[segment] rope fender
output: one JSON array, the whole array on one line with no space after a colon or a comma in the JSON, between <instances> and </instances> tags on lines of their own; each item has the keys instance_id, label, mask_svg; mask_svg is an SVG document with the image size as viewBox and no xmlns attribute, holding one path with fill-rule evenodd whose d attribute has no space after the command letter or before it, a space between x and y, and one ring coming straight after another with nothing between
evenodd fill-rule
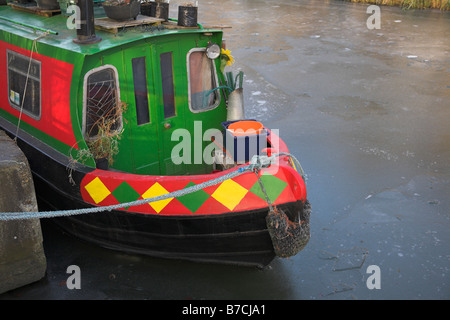
<instances>
[{"instance_id":1,"label":"rope fender","mask_svg":"<svg viewBox=\"0 0 450 320\"><path fill-rule=\"evenodd\" d=\"M255 172L260 169L269 167L273 162L277 156L288 156L295 161L300 171L302 178L306 183L306 178L299 162L294 156L288 153L277 153L270 156L270 157L263 155L255 155L253 157L248 165L230 173L212 180L190 187L172 192L167 194L135 201L113 205L78 209L53 211L31 212L4 212L0 213L0 221L47 218L51 218L68 216L109 211L126 207L134 206L157 201L164 200L168 198L173 198L180 197L187 194L193 193L207 187L215 185L227 180L241 175L248 172Z\"/></svg>"},{"instance_id":2,"label":"rope fender","mask_svg":"<svg viewBox=\"0 0 450 320\"><path fill-rule=\"evenodd\" d=\"M277 256L284 258L290 257L295 255L304 248L309 241L310 237L310 219L311 207L309 201L306 200L300 213L298 218L298 222L291 221L283 210L275 207L270 211L266 217L266 225L273 244L274 251Z\"/></svg>"}]
</instances>

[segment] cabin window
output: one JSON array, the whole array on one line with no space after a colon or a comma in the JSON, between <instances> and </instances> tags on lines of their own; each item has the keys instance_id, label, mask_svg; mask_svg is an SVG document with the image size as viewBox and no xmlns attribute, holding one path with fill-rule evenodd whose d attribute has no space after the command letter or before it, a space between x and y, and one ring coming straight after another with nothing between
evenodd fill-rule
<instances>
[{"instance_id":1,"label":"cabin window","mask_svg":"<svg viewBox=\"0 0 450 320\"><path fill-rule=\"evenodd\" d=\"M161 54L160 53L161 76L163 96L164 114L164 118L172 117L176 115L175 110L174 88L173 65L173 61L172 52L166 52Z\"/></svg>"},{"instance_id":2,"label":"cabin window","mask_svg":"<svg viewBox=\"0 0 450 320\"><path fill-rule=\"evenodd\" d=\"M105 66L92 70L85 75L85 114L84 133L87 138L94 138L99 132L99 130L107 130L111 133L119 131L122 127L122 120L121 116L119 90L118 86L117 73L116 69L112 66Z\"/></svg>"},{"instance_id":3,"label":"cabin window","mask_svg":"<svg viewBox=\"0 0 450 320\"><path fill-rule=\"evenodd\" d=\"M217 77L214 62L206 56L206 49L192 49L188 55L189 89L189 102L191 111L198 112L209 110L214 108L220 103L220 95L219 90L213 90L218 87Z\"/></svg>"},{"instance_id":4,"label":"cabin window","mask_svg":"<svg viewBox=\"0 0 450 320\"><path fill-rule=\"evenodd\" d=\"M147 83L146 68L146 61L145 57L140 57L138 58L132 58L132 64L133 78L135 98L137 121L137 125L145 124L150 122L149 110L148 95Z\"/></svg>"},{"instance_id":5,"label":"cabin window","mask_svg":"<svg viewBox=\"0 0 450 320\"><path fill-rule=\"evenodd\" d=\"M8 69L8 92L10 105L14 108L22 111L33 118L39 119L41 114L41 64L40 62L18 53L11 51L7 51Z\"/></svg>"}]
</instances>

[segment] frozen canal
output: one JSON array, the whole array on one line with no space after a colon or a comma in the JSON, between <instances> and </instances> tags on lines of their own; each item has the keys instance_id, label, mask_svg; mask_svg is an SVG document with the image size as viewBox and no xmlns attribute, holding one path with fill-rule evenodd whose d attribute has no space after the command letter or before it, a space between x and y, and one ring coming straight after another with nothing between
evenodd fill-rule
<instances>
[{"instance_id":1,"label":"frozen canal","mask_svg":"<svg viewBox=\"0 0 450 320\"><path fill-rule=\"evenodd\" d=\"M44 227L49 273L42 281L0 296L5 299L308 299L450 299L450 40L450 14L437 11L403 11L399 8L381 7L380 29L369 29L366 22L371 15L366 12L368 4L355 4L339 1L300 1L224 0L220 2L203 0L199 4L199 22L233 26L224 30L227 45L236 61L231 70L242 70L245 74L244 86L247 117L262 121L269 129L278 129L281 137L300 160L308 176L308 197L312 205L310 242L302 252L290 259L276 259L265 270L172 261L127 255L95 247L61 235L45 223ZM68 290L66 267L73 264L80 266L82 285L81 290ZM379 288L368 289L367 282L375 285L368 266L378 266ZM183 1L171 1L171 16L176 17L176 5Z\"/></svg>"}]
</instances>

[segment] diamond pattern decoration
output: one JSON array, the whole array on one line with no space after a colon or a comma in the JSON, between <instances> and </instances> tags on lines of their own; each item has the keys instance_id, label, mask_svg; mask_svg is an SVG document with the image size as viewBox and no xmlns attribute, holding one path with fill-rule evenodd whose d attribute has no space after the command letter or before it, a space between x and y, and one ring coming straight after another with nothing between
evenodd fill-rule
<instances>
[{"instance_id":1,"label":"diamond pattern decoration","mask_svg":"<svg viewBox=\"0 0 450 320\"><path fill-rule=\"evenodd\" d=\"M157 182L151 186L142 196L145 199L163 195L169 193L166 189ZM158 213L162 211L174 198L168 198L168 199L156 201L157 202L150 202L149 205Z\"/></svg>"},{"instance_id":2,"label":"diamond pattern decoration","mask_svg":"<svg viewBox=\"0 0 450 320\"><path fill-rule=\"evenodd\" d=\"M256 177L252 175L244 178L227 180L216 186L178 197L176 201L172 202L173 198L147 203L156 213L179 214L194 214L200 211L203 214L211 211L218 212L223 212L223 206L230 210L247 210L252 204L261 200L266 202L266 198ZM185 186L186 182L170 183L163 181L156 182L152 181L144 182L129 181L124 179L112 179L108 177L91 177L88 181L82 184L82 194L88 202L103 205L131 202L140 199L146 199L168 194L170 190L180 190L184 186L184 190L201 182L191 181ZM265 171L260 177L270 201L274 204L280 196L285 197L284 191L289 184L283 180L283 175L273 175ZM145 203L142 208L134 207L139 212L149 212Z\"/></svg>"},{"instance_id":3,"label":"diamond pattern decoration","mask_svg":"<svg viewBox=\"0 0 450 320\"><path fill-rule=\"evenodd\" d=\"M204 190L200 190L193 193L187 194L183 196L179 197L177 197L178 202L179 201L188 209L193 213L195 213L204 202L209 198L209 194L207 194ZM189 187L195 186L196 184L192 182L188 182L190 183L183 189L185 189Z\"/></svg>"},{"instance_id":4,"label":"diamond pattern decoration","mask_svg":"<svg viewBox=\"0 0 450 320\"><path fill-rule=\"evenodd\" d=\"M102 201L112 193L109 190L97 176L95 179L94 179L85 186L86 191L87 191L96 204L100 203Z\"/></svg>"},{"instance_id":5,"label":"diamond pattern decoration","mask_svg":"<svg viewBox=\"0 0 450 320\"><path fill-rule=\"evenodd\" d=\"M249 191L234 181L232 180L226 180L221 184L211 196L222 204L226 207L231 211L235 208L244 197L247 193Z\"/></svg>"},{"instance_id":6,"label":"diamond pattern decoration","mask_svg":"<svg viewBox=\"0 0 450 320\"><path fill-rule=\"evenodd\" d=\"M140 198L140 194L133 189L126 181L123 181L112 193L115 198L120 202L118 203L125 203L134 201ZM126 210L130 207L125 207Z\"/></svg>"},{"instance_id":7,"label":"diamond pattern decoration","mask_svg":"<svg viewBox=\"0 0 450 320\"><path fill-rule=\"evenodd\" d=\"M267 194L271 202L274 203L275 201L285 188L288 184L286 182L272 175L267 173L263 173L263 174L260 178ZM249 191L253 193L265 201L266 201L265 195L261 188L259 181L256 181L255 183Z\"/></svg>"}]
</instances>

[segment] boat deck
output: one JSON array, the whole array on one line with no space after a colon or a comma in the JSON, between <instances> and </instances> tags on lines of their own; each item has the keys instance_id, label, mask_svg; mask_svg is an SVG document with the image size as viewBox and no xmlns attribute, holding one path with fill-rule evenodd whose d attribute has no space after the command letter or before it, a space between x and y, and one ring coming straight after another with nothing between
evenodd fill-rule
<instances>
[{"instance_id":1,"label":"boat deck","mask_svg":"<svg viewBox=\"0 0 450 320\"><path fill-rule=\"evenodd\" d=\"M151 27L160 26L165 19L162 19L140 15L139 14L135 20L123 21L118 21L111 19L107 17L95 18L95 27L97 30L101 30L115 34L119 33L122 30L135 27L141 27L146 28Z\"/></svg>"},{"instance_id":2,"label":"boat deck","mask_svg":"<svg viewBox=\"0 0 450 320\"><path fill-rule=\"evenodd\" d=\"M13 3L10 2L6 4L14 9L33 14L42 15L40 16L50 17L61 13L60 9L51 10L39 8L34 2L34 4L30 3L29 4Z\"/></svg>"},{"instance_id":3,"label":"boat deck","mask_svg":"<svg viewBox=\"0 0 450 320\"><path fill-rule=\"evenodd\" d=\"M220 32L222 28L218 26L179 27L175 21L164 21L155 17L138 16L139 19L122 22L115 21L106 17L104 10L101 6L94 7L95 23L96 32L97 36L101 37L102 41L93 45L80 45L73 43L72 39L76 38L76 31L68 28L67 23L68 16L60 14L60 10L43 10L39 9L35 6L20 6L16 3L0 6L0 40L6 40L2 34L2 30L5 37L10 37L14 35L30 40L34 40L39 37L39 43L45 44L85 55L95 54L108 49L137 41L169 34L189 33ZM47 29L52 34L45 36L41 36Z\"/></svg>"}]
</instances>

